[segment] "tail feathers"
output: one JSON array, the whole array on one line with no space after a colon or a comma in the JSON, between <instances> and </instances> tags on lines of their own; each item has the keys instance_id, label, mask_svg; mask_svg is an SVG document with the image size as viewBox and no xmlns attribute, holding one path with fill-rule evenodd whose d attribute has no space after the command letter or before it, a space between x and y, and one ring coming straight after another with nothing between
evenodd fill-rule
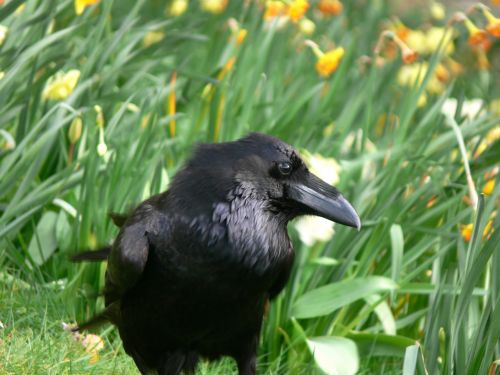
<instances>
[{"instance_id":1,"label":"tail feathers","mask_svg":"<svg viewBox=\"0 0 500 375\"><path fill-rule=\"evenodd\" d=\"M107 260L111 251L111 246L109 246L96 250L86 251L78 253L70 258L72 262L84 262L82 261L98 262L102 261Z\"/></svg>"}]
</instances>

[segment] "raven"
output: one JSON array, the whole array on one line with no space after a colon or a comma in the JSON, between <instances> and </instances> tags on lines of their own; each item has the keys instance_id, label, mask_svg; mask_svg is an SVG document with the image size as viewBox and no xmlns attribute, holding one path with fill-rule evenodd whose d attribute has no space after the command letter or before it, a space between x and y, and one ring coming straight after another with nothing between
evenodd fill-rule
<instances>
[{"instance_id":1,"label":"raven","mask_svg":"<svg viewBox=\"0 0 500 375\"><path fill-rule=\"evenodd\" d=\"M296 151L289 145L276 138L258 133L254 133L234 142L198 145L191 159L175 176L168 191L147 199L126 217L115 215L112 220L121 228L111 248L75 255L74 261L108 258L104 294L106 308L100 315L75 329L88 329L108 321L117 326L126 352L131 356L142 374L155 370L161 375L193 373L200 357L212 360L224 356L234 357L240 375L255 375L257 348L265 306L284 288L289 277L294 258L294 251L287 232L287 222L300 215L317 215L339 223L360 229L360 219L352 206L336 189L310 173Z\"/></svg>"}]
</instances>

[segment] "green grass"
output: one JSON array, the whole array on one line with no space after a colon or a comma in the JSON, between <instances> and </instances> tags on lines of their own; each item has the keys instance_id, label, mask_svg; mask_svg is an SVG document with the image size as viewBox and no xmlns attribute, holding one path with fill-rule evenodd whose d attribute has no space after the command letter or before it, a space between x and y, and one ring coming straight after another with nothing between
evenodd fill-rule
<instances>
[{"instance_id":1,"label":"green grass","mask_svg":"<svg viewBox=\"0 0 500 375\"><path fill-rule=\"evenodd\" d=\"M263 26L261 3L232 2L219 16L201 12L197 1L191 1L188 12L177 18L164 16L165 1L103 1L77 18L71 1L29 0L21 13L14 12L23 1L13 0L0 7L0 23L10 28L0 50L0 127L0 317L0 373L61 374L135 373L135 366L123 350L116 331L109 327L97 332L106 341L98 362L92 365L81 344L60 327L62 323L84 320L104 306L100 293L106 266L69 264L68 256L77 250L109 243L117 231L108 218L108 212L125 212L147 196L163 191L196 142L231 141L253 130L275 135L301 149L338 159L342 168L338 186L358 210L364 225L360 233L337 225L332 240L309 247L301 243L292 223L289 227L298 257L286 291L274 302L264 325L259 354L259 372L271 374L320 374L310 350L315 344L317 356L325 351L326 366L338 366L341 362L361 373L484 374L500 356L500 251L499 180L490 196L482 197L477 211L463 201L470 194L456 136L440 109L448 97L457 98L459 108L472 98L482 98L484 113L471 119L454 114L469 155L472 178L480 193L486 181L484 175L500 163L500 140L490 142L479 156L474 156L488 132L500 123L489 103L500 96L497 69L477 71L464 28L456 26L454 57L463 65L464 72L448 81L442 94L428 94L426 105L419 107L417 101L443 57L442 50L419 58L430 63L424 80L412 87L398 85L399 58L360 69L359 57L372 55L378 32L394 13L386 1L345 1L342 15L325 19L309 9L308 15L317 24L313 39L326 51L334 42L346 49L338 70L329 78L317 77L314 54L304 44L305 38L293 23L279 29ZM65 100L46 101L42 94L50 76L73 68L82 72L74 92ZM232 16L249 32L244 42L237 47L226 22ZM202 374L230 373L235 367L230 360L199 368ZM67 133L78 115L83 121L81 137L72 146ZM425 8L407 15L406 24L418 28L426 18ZM163 31L164 39L147 47L142 39L151 30ZM476 223L471 242L465 242L460 233L462 224ZM490 218L495 230L489 240L480 236ZM97 126L95 104L103 107L104 127ZM488 56L493 63L498 56L499 44L496 40ZM177 112L173 116L167 103L175 91ZM221 76L229 57L237 58L234 67ZM104 158L95 150L104 141L108 150ZM327 257L337 260L326 264L317 260ZM7 146L11 137L16 147Z\"/></svg>"}]
</instances>

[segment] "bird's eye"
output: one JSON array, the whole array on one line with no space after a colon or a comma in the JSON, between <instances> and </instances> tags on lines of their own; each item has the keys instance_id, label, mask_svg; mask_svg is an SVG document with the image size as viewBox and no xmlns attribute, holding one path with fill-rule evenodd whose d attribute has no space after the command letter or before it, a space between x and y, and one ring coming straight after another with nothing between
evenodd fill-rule
<instances>
[{"instance_id":1,"label":"bird's eye","mask_svg":"<svg viewBox=\"0 0 500 375\"><path fill-rule=\"evenodd\" d=\"M291 163L287 162L280 162L278 165L278 169L281 175L286 176L287 176L291 173L292 169L292 167Z\"/></svg>"}]
</instances>

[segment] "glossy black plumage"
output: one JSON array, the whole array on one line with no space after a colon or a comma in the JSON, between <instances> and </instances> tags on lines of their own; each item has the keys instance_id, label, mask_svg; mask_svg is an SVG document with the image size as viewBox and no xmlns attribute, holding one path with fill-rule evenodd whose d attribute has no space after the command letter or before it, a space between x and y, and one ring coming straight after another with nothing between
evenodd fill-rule
<instances>
[{"instance_id":1,"label":"glossy black plumage","mask_svg":"<svg viewBox=\"0 0 500 375\"><path fill-rule=\"evenodd\" d=\"M260 134L253 134L235 142L198 146L192 158L174 178L168 191L152 197L139 205L126 220L113 218L121 227L109 255L105 289L106 310L97 318L80 326L82 330L108 320L118 327L126 352L131 355L142 373L157 370L159 374L176 374L193 371L199 358L217 359L221 356L232 356L237 362L240 374L254 374L256 352L265 304L286 286L295 255L287 233L287 223L298 215L313 214L359 228L359 219L354 210L335 188L328 185L310 173L296 152L289 146L278 139ZM83 254L76 259L85 259Z\"/></svg>"}]
</instances>

